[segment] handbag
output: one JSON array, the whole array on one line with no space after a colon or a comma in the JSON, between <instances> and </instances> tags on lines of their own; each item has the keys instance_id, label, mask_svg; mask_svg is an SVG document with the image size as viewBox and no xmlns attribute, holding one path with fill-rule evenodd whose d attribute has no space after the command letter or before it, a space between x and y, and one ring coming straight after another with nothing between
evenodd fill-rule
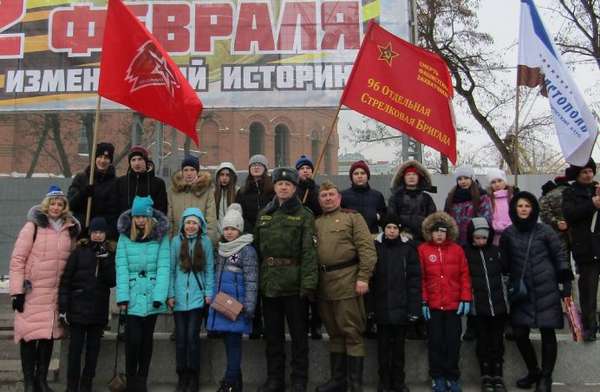
<instances>
[{"instance_id":1,"label":"handbag","mask_svg":"<svg viewBox=\"0 0 600 392\"><path fill-rule=\"evenodd\" d=\"M227 318L232 321L236 320L243 309L243 305L236 299L229 295L221 291L220 291L222 280L223 271L226 267L226 261L222 267L219 279L219 286L218 291L216 295L213 299L210 307Z\"/></svg>"},{"instance_id":2,"label":"handbag","mask_svg":"<svg viewBox=\"0 0 600 392\"><path fill-rule=\"evenodd\" d=\"M119 337L121 330L122 323L123 317L123 310L120 310L119 315L119 319L117 331L116 344L115 358L114 362L113 375L111 379L108 383L108 387L110 391L115 392L123 392L127 389L127 385L126 378L125 374L118 372L119 348Z\"/></svg>"},{"instance_id":3,"label":"handbag","mask_svg":"<svg viewBox=\"0 0 600 392\"><path fill-rule=\"evenodd\" d=\"M508 285L507 291L509 303L514 304L520 302L524 300L528 297L528 290L524 278L527 266L529 260L530 250L533 237L535 233L535 228L534 231L530 234L527 248L525 262L522 271L518 280L511 280Z\"/></svg>"},{"instance_id":4,"label":"handbag","mask_svg":"<svg viewBox=\"0 0 600 392\"><path fill-rule=\"evenodd\" d=\"M583 342L583 328L581 319L581 315L574 302L572 297L567 297L563 298L563 302L564 308L571 331L571 333L574 342Z\"/></svg>"}]
</instances>

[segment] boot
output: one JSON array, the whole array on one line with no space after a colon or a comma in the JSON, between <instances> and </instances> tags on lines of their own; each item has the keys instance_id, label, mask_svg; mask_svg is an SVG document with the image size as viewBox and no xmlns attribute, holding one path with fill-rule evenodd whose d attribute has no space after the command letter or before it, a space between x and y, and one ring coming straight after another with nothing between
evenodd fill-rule
<instances>
[{"instance_id":1,"label":"boot","mask_svg":"<svg viewBox=\"0 0 600 392\"><path fill-rule=\"evenodd\" d=\"M503 366L501 362L495 362L493 363L492 372L493 376L492 377L492 382L494 387L494 391L497 392L506 392L506 387L503 380Z\"/></svg>"},{"instance_id":2,"label":"boot","mask_svg":"<svg viewBox=\"0 0 600 392\"><path fill-rule=\"evenodd\" d=\"M68 392L79 392L80 390L80 381L72 378L67 380L67 386L65 391Z\"/></svg>"},{"instance_id":3,"label":"boot","mask_svg":"<svg viewBox=\"0 0 600 392\"><path fill-rule=\"evenodd\" d=\"M330 362L331 378L326 382L316 387L315 392L344 392L347 388L347 382L346 378L347 372L347 356L343 353L330 353Z\"/></svg>"},{"instance_id":4,"label":"boot","mask_svg":"<svg viewBox=\"0 0 600 392\"><path fill-rule=\"evenodd\" d=\"M92 392L93 379L88 377L82 377L81 380L79 388L79 392Z\"/></svg>"},{"instance_id":5,"label":"boot","mask_svg":"<svg viewBox=\"0 0 600 392\"><path fill-rule=\"evenodd\" d=\"M494 389L492 381L490 363L486 362L481 362L480 366L481 376L481 392L495 392Z\"/></svg>"},{"instance_id":6,"label":"boot","mask_svg":"<svg viewBox=\"0 0 600 392\"><path fill-rule=\"evenodd\" d=\"M551 392L552 390L552 380L551 376L544 376L542 377L541 377L537 384L535 391L536 392Z\"/></svg>"},{"instance_id":7,"label":"boot","mask_svg":"<svg viewBox=\"0 0 600 392\"><path fill-rule=\"evenodd\" d=\"M530 370L527 375L520 379L516 381L516 386L521 389L530 389L540 380L541 376L541 372L539 368L535 368L535 369Z\"/></svg>"},{"instance_id":8,"label":"boot","mask_svg":"<svg viewBox=\"0 0 600 392\"><path fill-rule=\"evenodd\" d=\"M137 391L135 392L146 392L148 391L147 386L147 380L148 376L146 375L138 375L136 384L137 386Z\"/></svg>"},{"instance_id":9,"label":"boot","mask_svg":"<svg viewBox=\"0 0 600 392\"><path fill-rule=\"evenodd\" d=\"M266 382L258 388L258 392L284 392L285 390L285 383L281 380L276 379L272 378L268 378Z\"/></svg>"},{"instance_id":10,"label":"boot","mask_svg":"<svg viewBox=\"0 0 600 392\"><path fill-rule=\"evenodd\" d=\"M432 380L432 392L446 392L446 380L441 377L437 377Z\"/></svg>"},{"instance_id":11,"label":"boot","mask_svg":"<svg viewBox=\"0 0 600 392\"><path fill-rule=\"evenodd\" d=\"M198 370L188 370L188 378L189 376L188 383L187 392L198 392L199 390L199 374Z\"/></svg>"},{"instance_id":12,"label":"boot","mask_svg":"<svg viewBox=\"0 0 600 392\"><path fill-rule=\"evenodd\" d=\"M363 369L364 357L359 357L347 356L348 361L347 362L348 382L349 392L363 392Z\"/></svg>"},{"instance_id":13,"label":"boot","mask_svg":"<svg viewBox=\"0 0 600 392\"><path fill-rule=\"evenodd\" d=\"M177 373L177 385L175 391L176 392L186 392L187 387L188 383L188 373L184 370L178 370Z\"/></svg>"},{"instance_id":14,"label":"boot","mask_svg":"<svg viewBox=\"0 0 600 392\"><path fill-rule=\"evenodd\" d=\"M38 341L37 350L37 366L35 378L35 386L36 392L54 392L49 386L47 382L47 378L51 359L52 355L53 345L53 341L44 339Z\"/></svg>"},{"instance_id":15,"label":"boot","mask_svg":"<svg viewBox=\"0 0 600 392\"><path fill-rule=\"evenodd\" d=\"M234 386L233 384L228 382L224 379L222 379L220 383L220 385L217 391L218 392L233 392L235 391Z\"/></svg>"},{"instance_id":16,"label":"boot","mask_svg":"<svg viewBox=\"0 0 600 392\"><path fill-rule=\"evenodd\" d=\"M22 370L24 378L24 392L34 392L35 376L36 352L36 341L25 342L23 339L20 343L20 352L21 356Z\"/></svg>"}]
</instances>

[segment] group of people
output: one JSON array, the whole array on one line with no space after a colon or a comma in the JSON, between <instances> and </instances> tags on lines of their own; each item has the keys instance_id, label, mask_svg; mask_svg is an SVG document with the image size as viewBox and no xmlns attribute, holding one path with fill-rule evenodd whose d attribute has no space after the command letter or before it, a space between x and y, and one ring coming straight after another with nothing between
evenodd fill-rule
<instances>
[{"instance_id":1,"label":"group of people","mask_svg":"<svg viewBox=\"0 0 600 392\"><path fill-rule=\"evenodd\" d=\"M66 327L70 330L67 392L91 392L103 329L108 321L110 289L116 286L116 300L125 323L127 391L146 392L157 315L172 311L175 323L177 392L198 392L200 361L200 332L202 324L223 339L228 364L218 392L242 392L242 335L266 339L267 377L259 392L283 392L286 387L285 322L292 341L290 384L292 392L307 390L309 359L308 334L319 339L321 321L329 337L331 376L316 392L362 391L365 331L377 330L380 392L407 392L404 369L404 344L407 332L421 324L428 346L429 369L433 392L461 391L459 361L463 316L468 316L467 331L476 337L482 392L506 391L503 379L504 332L508 319L528 372L516 386L550 392L557 350L555 329L563 327L561 299L571 295L570 242L580 277L579 285L586 340L594 340L597 328L596 310L600 249L596 229L600 198L596 192L595 163L566 169L566 177L545 185L541 205L533 194L509 187L504 171L493 169L487 175L489 186L484 190L470 166L458 167L443 211L438 211L430 193L435 191L430 174L418 161L403 162L391 182L392 192L387 204L382 194L369 186L370 171L366 161L354 162L349 171L351 187L342 191L329 180L317 185L313 179L314 166L309 156L300 156L294 168L278 167L269 174L268 160L262 155L251 156L245 183L238 186L235 166L223 161L212 177L193 156L185 157L168 190L163 180L156 176L146 148L132 146L127 174L117 178L112 163L115 146L101 142L97 147L93 185L89 185L90 167L75 177L66 195L53 185L38 206L32 207L16 242L10 264L10 291L15 311L15 342L20 344L25 392L52 391L46 382L53 340L62 338ZM222 294L240 303L242 310L232 316L214 303ZM539 328L542 336L541 368L529 337L531 328ZM91 220L86 227L86 205L91 199ZM81 371L81 356L85 345L85 363Z\"/></svg>"}]
</instances>

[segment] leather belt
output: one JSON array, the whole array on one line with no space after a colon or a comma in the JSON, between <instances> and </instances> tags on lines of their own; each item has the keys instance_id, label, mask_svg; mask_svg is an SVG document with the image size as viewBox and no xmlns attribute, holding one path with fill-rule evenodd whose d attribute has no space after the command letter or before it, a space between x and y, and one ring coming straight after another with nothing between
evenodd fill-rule
<instances>
[{"instance_id":1,"label":"leather belt","mask_svg":"<svg viewBox=\"0 0 600 392\"><path fill-rule=\"evenodd\" d=\"M359 259L355 257L355 258L351 259L351 260L339 263L332 265L324 265L320 264L318 269L322 272L329 272L346 268L356 265L359 263Z\"/></svg>"},{"instance_id":2,"label":"leather belt","mask_svg":"<svg viewBox=\"0 0 600 392\"><path fill-rule=\"evenodd\" d=\"M275 267L294 266L298 264L297 259L285 258L267 257L263 261L267 266L271 267Z\"/></svg>"}]
</instances>

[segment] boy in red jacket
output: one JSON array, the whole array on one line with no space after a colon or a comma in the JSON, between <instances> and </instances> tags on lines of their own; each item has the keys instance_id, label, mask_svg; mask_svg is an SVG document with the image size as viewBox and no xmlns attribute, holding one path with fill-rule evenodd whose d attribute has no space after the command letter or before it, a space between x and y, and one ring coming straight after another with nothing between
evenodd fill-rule
<instances>
[{"instance_id":1,"label":"boy in red jacket","mask_svg":"<svg viewBox=\"0 0 600 392\"><path fill-rule=\"evenodd\" d=\"M428 325L428 351L430 372L433 392L460 392L461 388L458 381L460 376L459 363L461 328L461 316L468 315L472 298L470 277L467 262L462 247L455 242L458 236L458 228L454 219L444 212L436 212L425 219L422 225L423 236L426 242L422 243L418 248L422 272L422 313Z\"/></svg>"}]
</instances>

